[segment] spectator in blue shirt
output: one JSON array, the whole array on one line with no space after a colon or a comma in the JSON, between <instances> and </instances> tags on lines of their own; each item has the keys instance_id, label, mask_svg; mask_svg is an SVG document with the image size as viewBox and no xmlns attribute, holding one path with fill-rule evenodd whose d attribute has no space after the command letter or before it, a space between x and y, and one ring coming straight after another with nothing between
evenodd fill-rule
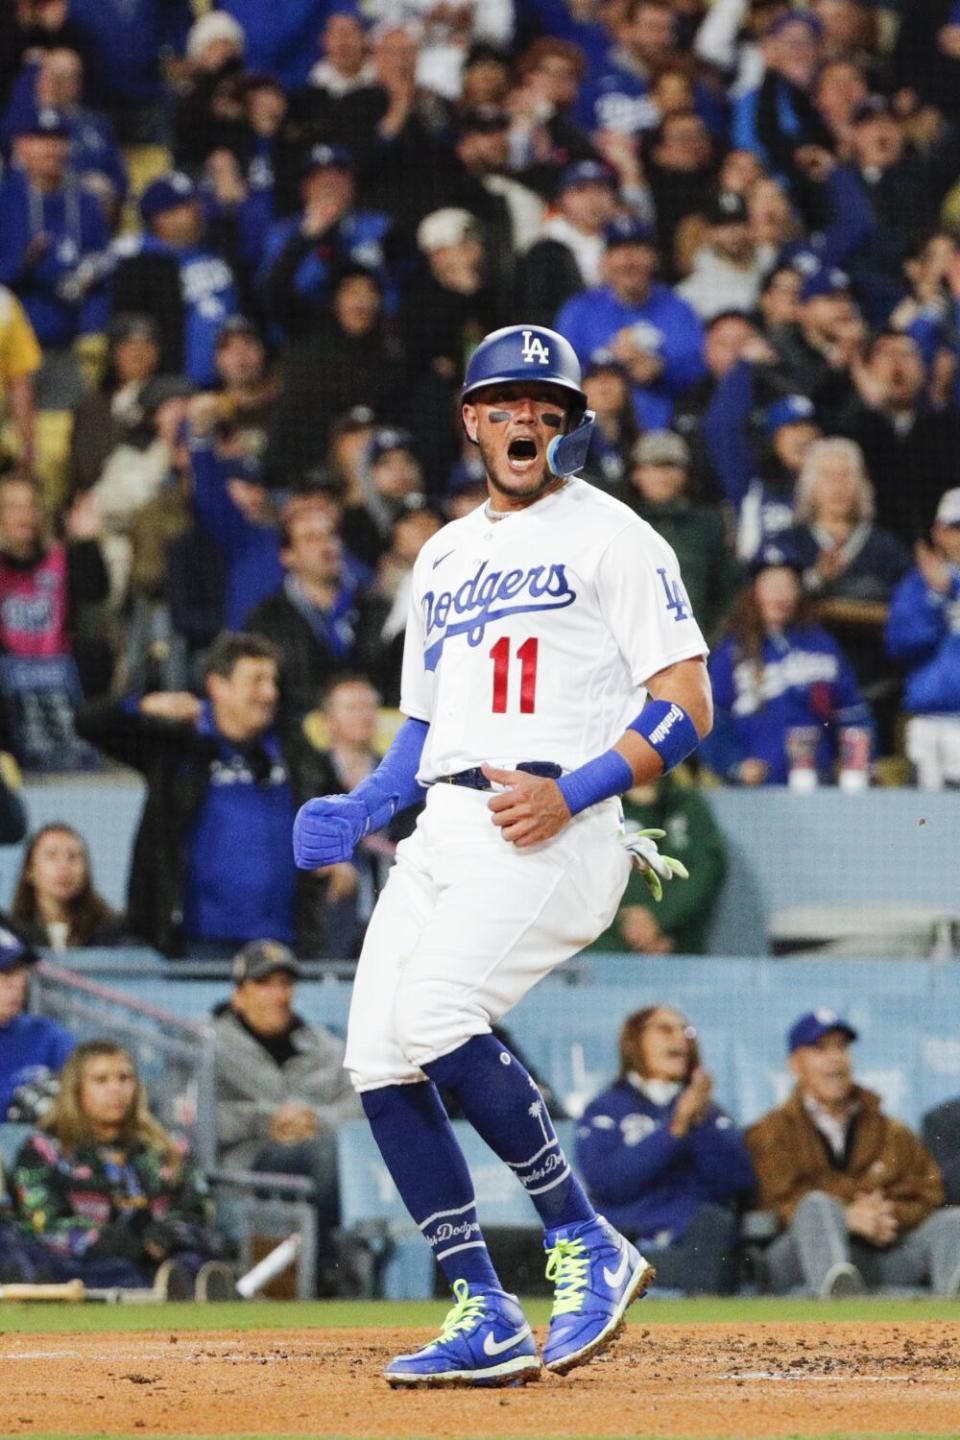
<instances>
[{"instance_id":1,"label":"spectator in blue shirt","mask_svg":"<svg viewBox=\"0 0 960 1440\"><path fill-rule=\"evenodd\" d=\"M906 747L922 788L931 789L960 785L960 489L952 488L940 498L932 531L932 545L918 540L915 550L917 566L902 580L893 595L886 633L887 651L907 669L904 708L913 715L907 726Z\"/></svg>"},{"instance_id":2,"label":"spectator in blue shirt","mask_svg":"<svg viewBox=\"0 0 960 1440\"><path fill-rule=\"evenodd\" d=\"M314 62L317 40L331 12L336 9L354 12L358 8L347 0L286 0L279 4L272 4L267 0L223 0L221 7L238 21L245 31L247 60L251 69L276 73L286 87L304 85Z\"/></svg>"},{"instance_id":3,"label":"spectator in blue shirt","mask_svg":"<svg viewBox=\"0 0 960 1440\"><path fill-rule=\"evenodd\" d=\"M80 398L80 372L70 352L77 337L104 330L108 314L103 281L108 237L106 218L98 200L79 186L66 169L71 135L64 114L50 106L31 108L17 120L13 142L13 167L0 185L0 282L15 291L28 315L45 354L45 364L36 382L37 408L69 408Z\"/></svg>"},{"instance_id":4,"label":"spectator in blue shirt","mask_svg":"<svg viewBox=\"0 0 960 1440\"><path fill-rule=\"evenodd\" d=\"M738 1273L738 1206L754 1187L754 1169L741 1132L713 1100L713 1080L702 1064L695 1030L681 1013L669 1007L652 1005L636 1012L626 1019L620 1035L620 1073L617 1082L586 1108L576 1134L576 1159L594 1202L618 1229L636 1239L656 1266L658 1285L696 1294L734 1292Z\"/></svg>"},{"instance_id":5,"label":"spectator in blue shirt","mask_svg":"<svg viewBox=\"0 0 960 1440\"><path fill-rule=\"evenodd\" d=\"M613 222L607 233L602 269L604 284L574 296L559 310L555 326L573 345L584 366L597 349L607 348L625 365L631 377L637 420L643 429L669 428L675 396L701 378L705 370L703 358L704 331L696 312L666 286L655 282L657 247L653 232L632 218Z\"/></svg>"},{"instance_id":6,"label":"spectator in blue shirt","mask_svg":"<svg viewBox=\"0 0 960 1440\"><path fill-rule=\"evenodd\" d=\"M769 406L763 414L764 445L754 448L748 433L752 409L754 366L742 357L718 383L704 418L703 433L710 461L725 498L733 508L736 520L736 546L739 559L749 561L793 523L794 492L807 452L821 434L812 402L802 394L785 395Z\"/></svg>"},{"instance_id":7,"label":"spectator in blue shirt","mask_svg":"<svg viewBox=\"0 0 960 1440\"><path fill-rule=\"evenodd\" d=\"M114 312L134 312L153 316L161 337L162 369L169 374L185 374L195 384L205 386L215 383L217 376L215 357L216 341L225 321L239 310L237 286L230 264L208 244L204 214L196 188L187 174L173 170L149 184L139 203L145 233L118 242L119 261L113 280L112 297Z\"/></svg>"},{"instance_id":8,"label":"spectator in blue shirt","mask_svg":"<svg viewBox=\"0 0 960 1440\"><path fill-rule=\"evenodd\" d=\"M732 611L727 639L712 653L709 663L716 715L715 729L701 752L705 763L718 774L743 785L784 784L795 757L790 749L804 741L803 765L822 778L830 778L837 755L838 731L844 728L872 728L872 716L860 693L852 667L835 639L812 618L808 600L804 599L798 565L784 550L771 545L756 559L752 584L743 591Z\"/></svg>"},{"instance_id":9,"label":"spectator in blue shirt","mask_svg":"<svg viewBox=\"0 0 960 1440\"><path fill-rule=\"evenodd\" d=\"M303 208L299 212L272 225L266 235L261 276L271 320L289 338L314 331L318 317L326 314L338 268L350 263L362 265L382 282L386 279L385 246L390 221L382 212L355 209L354 162L345 147L320 144L310 149L303 166L300 194Z\"/></svg>"},{"instance_id":10,"label":"spectator in blue shirt","mask_svg":"<svg viewBox=\"0 0 960 1440\"><path fill-rule=\"evenodd\" d=\"M16 1092L23 1086L46 1085L51 1076L55 1076L76 1044L74 1037L62 1026L47 1017L29 1014L26 1009L30 968L37 963L38 956L23 939L5 926L0 925L0 1124L6 1119Z\"/></svg>"},{"instance_id":11,"label":"spectator in blue shirt","mask_svg":"<svg viewBox=\"0 0 960 1440\"><path fill-rule=\"evenodd\" d=\"M4 150L9 149L9 138L16 129L20 118L37 107L54 107L60 111L70 132L69 168L73 175L80 177L84 187L99 197L108 215L115 216L127 194L128 182L123 158L109 119L83 103L84 60L74 50L60 48L43 51L38 60L24 65L18 77L2 127Z\"/></svg>"},{"instance_id":12,"label":"spectator in blue shirt","mask_svg":"<svg viewBox=\"0 0 960 1440\"><path fill-rule=\"evenodd\" d=\"M270 934L315 954L323 889L313 875L297 875L288 840L297 806L319 788L317 755L299 732L282 737L275 726L278 697L278 652L263 636L224 632L210 649L205 662L205 701L188 692L157 692L89 706L77 721L82 733L106 752L144 774L148 793L133 853L128 894L130 930L166 953L226 958L247 941Z\"/></svg>"},{"instance_id":13,"label":"spectator in blue shirt","mask_svg":"<svg viewBox=\"0 0 960 1440\"><path fill-rule=\"evenodd\" d=\"M651 92L658 74L677 59L677 19L668 0L630 0L616 29L617 43L610 48L581 94L577 112L580 123L592 133L613 131L631 135L654 128L659 123L661 113ZM695 89L697 108L715 131L721 131L724 116L723 107L704 87L697 85Z\"/></svg>"}]
</instances>

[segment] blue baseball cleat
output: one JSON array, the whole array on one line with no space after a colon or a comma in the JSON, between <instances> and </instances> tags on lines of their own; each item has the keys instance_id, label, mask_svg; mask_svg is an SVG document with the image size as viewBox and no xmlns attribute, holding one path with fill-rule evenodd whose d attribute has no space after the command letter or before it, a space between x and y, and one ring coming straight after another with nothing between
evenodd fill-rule
<instances>
[{"instance_id":1,"label":"blue baseball cleat","mask_svg":"<svg viewBox=\"0 0 960 1440\"><path fill-rule=\"evenodd\" d=\"M465 1280L456 1280L453 1287L456 1302L445 1318L439 1337L415 1353L398 1356L385 1370L384 1377L392 1387L456 1386L503 1386L526 1383L539 1378L541 1367L532 1333L516 1297L497 1289L480 1286L470 1287Z\"/></svg>"},{"instance_id":2,"label":"blue baseball cleat","mask_svg":"<svg viewBox=\"0 0 960 1440\"><path fill-rule=\"evenodd\" d=\"M584 1363L611 1344L623 1328L625 1312L633 1301L642 1297L655 1276L654 1269L633 1246L601 1216L594 1220L548 1233L544 1244L548 1253L546 1276L555 1282L555 1297L543 1359L547 1369L560 1375Z\"/></svg>"}]
</instances>

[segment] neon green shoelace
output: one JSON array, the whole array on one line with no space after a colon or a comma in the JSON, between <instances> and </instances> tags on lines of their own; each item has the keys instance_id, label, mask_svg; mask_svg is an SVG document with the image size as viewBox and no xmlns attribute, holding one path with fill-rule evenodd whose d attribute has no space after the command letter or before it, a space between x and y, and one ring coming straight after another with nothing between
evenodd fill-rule
<instances>
[{"instance_id":1,"label":"neon green shoelace","mask_svg":"<svg viewBox=\"0 0 960 1440\"><path fill-rule=\"evenodd\" d=\"M462 1279L454 1281L453 1290L456 1302L447 1314L442 1325L439 1341L446 1342L454 1338L459 1333L466 1333L473 1329L482 1317L484 1306L484 1298L482 1294L470 1295L468 1282Z\"/></svg>"},{"instance_id":2,"label":"neon green shoelace","mask_svg":"<svg viewBox=\"0 0 960 1440\"><path fill-rule=\"evenodd\" d=\"M553 1281L555 1286L555 1297L551 1317L579 1312L582 1307L589 1271L589 1254L581 1239L569 1240L560 1240L548 1252L545 1275L547 1279Z\"/></svg>"}]
</instances>

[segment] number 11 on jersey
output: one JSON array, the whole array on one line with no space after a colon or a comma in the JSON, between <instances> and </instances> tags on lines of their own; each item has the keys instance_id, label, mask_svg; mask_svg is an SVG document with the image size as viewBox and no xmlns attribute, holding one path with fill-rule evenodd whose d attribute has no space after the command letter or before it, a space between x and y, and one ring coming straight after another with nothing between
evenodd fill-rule
<instances>
[{"instance_id":1,"label":"number 11 on jersey","mask_svg":"<svg viewBox=\"0 0 960 1440\"><path fill-rule=\"evenodd\" d=\"M535 710L538 654L539 640L531 636L517 648L516 657L519 662L520 696L519 710L521 714L533 714ZM497 641L488 654L493 661L492 711L496 714L507 713L509 698L511 659L511 637L504 636Z\"/></svg>"}]
</instances>

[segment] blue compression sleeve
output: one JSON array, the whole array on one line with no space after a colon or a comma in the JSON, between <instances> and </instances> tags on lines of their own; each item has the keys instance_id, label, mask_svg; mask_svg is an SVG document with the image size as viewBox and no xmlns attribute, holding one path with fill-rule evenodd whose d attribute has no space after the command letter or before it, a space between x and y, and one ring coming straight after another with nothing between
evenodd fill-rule
<instances>
[{"instance_id":1,"label":"blue compression sleeve","mask_svg":"<svg viewBox=\"0 0 960 1440\"><path fill-rule=\"evenodd\" d=\"M351 795L366 806L369 815L368 834L378 830L390 822L396 814L422 801L426 793L425 789L417 783L416 776L429 727L428 722L408 718L398 731L390 747L374 772L356 786Z\"/></svg>"},{"instance_id":2,"label":"blue compression sleeve","mask_svg":"<svg viewBox=\"0 0 960 1440\"><path fill-rule=\"evenodd\" d=\"M642 736L659 755L663 763L663 774L667 773L699 747L699 736L693 721L688 713L678 703L662 700L649 699L640 714L628 727Z\"/></svg>"}]
</instances>

